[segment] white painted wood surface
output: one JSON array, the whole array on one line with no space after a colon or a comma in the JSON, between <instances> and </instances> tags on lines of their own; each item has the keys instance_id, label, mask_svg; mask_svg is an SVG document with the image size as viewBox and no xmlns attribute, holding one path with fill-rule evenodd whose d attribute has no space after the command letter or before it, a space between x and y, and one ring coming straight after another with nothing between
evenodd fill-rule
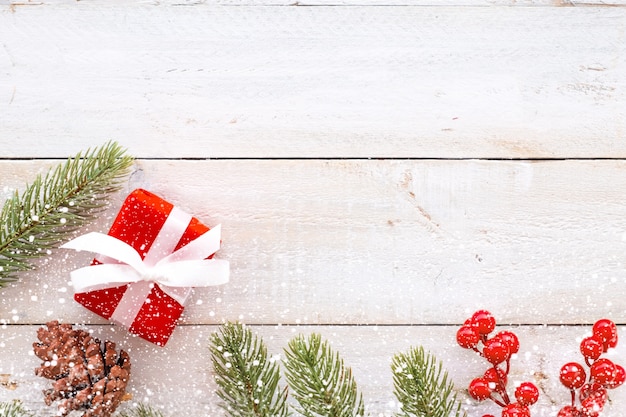
<instances>
[{"instance_id":1,"label":"white painted wood surface","mask_svg":"<svg viewBox=\"0 0 626 417\"><path fill-rule=\"evenodd\" d=\"M450 6L341 7L219 6L200 4L188 7L160 6L138 2L67 2L39 5L4 5L0 17L0 114L4 133L0 140L4 157L63 157L86 146L113 138L126 141L132 152L141 157L361 157L496 158L625 157L626 89L624 78L626 71L626 9L616 2L614 7L503 7L486 7ZM13 140L25 146L9 146Z\"/></svg>"},{"instance_id":2,"label":"white painted wood surface","mask_svg":"<svg viewBox=\"0 0 626 417\"><path fill-rule=\"evenodd\" d=\"M58 252L1 294L0 315L0 401L19 397L42 416L55 415L40 399L44 383L33 375L37 360L29 353L38 325L53 318L78 323L130 350L133 360L132 393L135 401L148 401L172 415L220 416L211 376L207 337L223 320L243 320L263 336L276 355L297 332L321 332L353 367L372 416L391 416L395 410L389 365L392 354L421 343L443 360L462 396L466 384L485 366L454 343L455 328L476 308L488 308L519 334L523 352L513 364L512 379L537 381L544 393L532 417L552 417L569 395L558 383L558 367L578 358L577 344L595 320L605 316L626 324L626 206L623 198L626 188L626 2L526 0L299 1L300 8L287 1L29 1L0 0L0 201L60 159L113 138L139 158L126 187L100 219L84 230L106 231L126 192L144 186L212 225L223 224L224 247L218 255L232 263L232 281L224 287L196 290L169 345L162 350L111 326L73 302L68 272L90 260L90 255ZM626 387L611 393L612 403L604 417L622 417L626 408ZM489 411L467 400L470 417ZM612 356L625 364L624 341Z\"/></svg>"}]
</instances>

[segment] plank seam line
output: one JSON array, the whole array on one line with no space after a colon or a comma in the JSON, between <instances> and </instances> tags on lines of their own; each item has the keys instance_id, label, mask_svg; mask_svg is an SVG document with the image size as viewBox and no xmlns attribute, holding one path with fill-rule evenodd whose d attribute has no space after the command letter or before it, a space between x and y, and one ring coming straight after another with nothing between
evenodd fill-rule
<instances>
[{"instance_id":1,"label":"plank seam line","mask_svg":"<svg viewBox=\"0 0 626 417\"><path fill-rule=\"evenodd\" d=\"M135 156L135 160L152 161L257 161L366 161L377 161L381 160L400 161L502 161L507 162L511 161L543 162L574 161L626 161L626 156L622 157L565 157L561 158L549 157L532 157L528 158L518 157L507 158L501 157L384 157L380 156L364 157L173 157L145 157ZM67 157L0 157L0 162L9 161L50 161L67 159Z\"/></svg>"},{"instance_id":2,"label":"plank seam line","mask_svg":"<svg viewBox=\"0 0 626 417\"><path fill-rule=\"evenodd\" d=\"M323 327L348 328L386 328L433 327L443 328L446 327L451 327L455 328L460 326L464 323L448 324L405 323L397 324L391 324L387 323L379 324L365 324L329 323L309 324L283 323L243 323L249 327L274 327L305 328ZM580 327L591 327L594 323L570 323L566 324L560 323L502 323L497 325L497 327L546 327L555 328L559 327L563 328ZM43 326L47 323L34 323L3 323L2 328L13 327ZM201 324L179 323L177 327L216 327L222 325L222 323L211 323ZM70 323L76 326L93 327L93 326L110 327L120 327L111 323L98 324L100 323ZM615 322L616 326L625 326L626 323Z\"/></svg>"}]
</instances>

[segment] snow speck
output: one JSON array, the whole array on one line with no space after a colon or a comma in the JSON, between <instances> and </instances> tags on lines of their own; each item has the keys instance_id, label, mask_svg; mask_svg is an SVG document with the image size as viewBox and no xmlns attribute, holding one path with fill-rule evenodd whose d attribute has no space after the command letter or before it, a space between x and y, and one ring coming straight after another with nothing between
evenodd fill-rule
<instances>
[{"instance_id":1,"label":"snow speck","mask_svg":"<svg viewBox=\"0 0 626 417\"><path fill-rule=\"evenodd\" d=\"M65 218L61 218L60 221L61 224L65 224L67 220Z\"/></svg>"},{"instance_id":2,"label":"snow speck","mask_svg":"<svg viewBox=\"0 0 626 417\"><path fill-rule=\"evenodd\" d=\"M35 237L36 236L30 235L28 240L30 240L28 241L32 243L33 241L34 243Z\"/></svg>"},{"instance_id":3,"label":"snow speck","mask_svg":"<svg viewBox=\"0 0 626 417\"><path fill-rule=\"evenodd\" d=\"M32 295L31 297L31 301L36 301L34 302L38 301L38 296L36 295Z\"/></svg>"},{"instance_id":4,"label":"snow speck","mask_svg":"<svg viewBox=\"0 0 626 417\"><path fill-rule=\"evenodd\" d=\"M60 304L64 304L66 300L64 299L66 298L59 298L58 301Z\"/></svg>"},{"instance_id":5,"label":"snow speck","mask_svg":"<svg viewBox=\"0 0 626 417\"><path fill-rule=\"evenodd\" d=\"M197 300L196 303L196 305L201 305L203 304L203 300Z\"/></svg>"},{"instance_id":6,"label":"snow speck","mask_svg":"<svg viewBox=\"0 0 626 417\"><path fill-rule=\"evenodd\" d=\"M223 300L219 297L215 299L216 303L221 303L222 301Z\"/></svg>"},{"instance_id":7,"label":"snow speck","mask_svg":"<svg viewBox=\"0 0 626 417\"><path fill-rule=\"evenodd\" d=\"M214 311L210 311L209 314L210 317L214 317L215 316L215 312Z\"/></svg>"}]
</instances>

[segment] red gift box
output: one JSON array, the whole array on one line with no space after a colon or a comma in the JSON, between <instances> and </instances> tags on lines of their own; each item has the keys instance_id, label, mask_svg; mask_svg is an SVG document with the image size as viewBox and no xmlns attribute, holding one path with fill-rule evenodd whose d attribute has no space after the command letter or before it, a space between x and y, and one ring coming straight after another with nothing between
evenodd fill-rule
<instances>
[{"instance_id":1,"label":"red gift box","mask_svg":"<svg viewBox=\"0 0 626 417\"><path fill-rule=\"evenodd\" d=\"M172 287L161 285L159 280L152 281L143 277L120 284L125 278L113 278L104 288L77 290L74 296L75 300L94 313L123 325L132 333L160 346L164 346L172 333L184 309L184 303L190 294L191 288L183 286ZM141 258L141 263L151 267L167 256L177 251L207 233L210 229L199 221L156 195L142 189L137 189L126 198L108 234L113 237L131 246ZM81 268L93 271L100 265L119 266L120 261L104 256L98 256L92 263L93 267ZM221 273L226 275L211 282L198 285L216 285L227 281L227 273L223 269L226 264L221 264ZM201 254L201 259L210 259L215 248ZM73 276L79 270L72 272L72 279L81 287L81 280L88 279ZM88 248L71 246L71 242L63 247L82 250L94 250ZM178 272L181 268L169 268ZM212 260L208 262L227 262ZM219 234L217 244L219 248Z\"/></svg>"}]
</instances>

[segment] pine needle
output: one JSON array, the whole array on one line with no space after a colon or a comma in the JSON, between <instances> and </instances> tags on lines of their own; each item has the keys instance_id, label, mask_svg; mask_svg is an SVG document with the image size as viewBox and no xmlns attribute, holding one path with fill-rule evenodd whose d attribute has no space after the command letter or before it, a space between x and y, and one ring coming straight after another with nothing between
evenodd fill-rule
<instances>
[{"instance_id":1,"label":"pine needle","mask_svg":"<svg viewBox=\"0 0 626 417\"><path fill-rule=\"evenodd\" d=\"M127 412L120 414L120 417L164 417L164 415L159 411L146 404L139 404L134 408Z\"/></svg>"},{"instance_id":2,"label":"pine needle","mask_svg":"<svg viewBox=\"0 0 626 417\"><path fill-rule=\"evenodd\" d=\"M101 147L81 153L52 169L44 176L38 175L32 184L26 186L22 194L16 192L4 202L0 215L0 288L18 280L16 273L34 268L32 261L49 253L69 238L70 234L104 210L111 194L121 188L122 179L128 174L133 161L116 142L109 142Z\"/></svg>"},{"instance_id":3,"label":"pine needle","mask_svg":"<svg viewBox=\"0 0 626 417\"><path fill-rule=\"evenodd\" d=\"M10 402L4 402L0 403L0 417L31 417L35 415L25 409L24 409L21 402L17 400Z\"/></svg>"},{"instance_id":4,"label":"pine needle","mask_svg":"<svg viewBox=\"0 0 626 417\"><path fill-rule=\"evenodd\" d=\"M281 390L279 386L280 372L278 364L272 359L268 357L267 349L263 341L252 333L248 328L239 323L227 323L219 327L219 331L212 335L210 348L215 376L215 380L219 388L217 394L225 402L219 405L232 417L285 417L289 415L286 402L287 396L287 388Z\"/></svg>"},{"instance_id":5,"label":"pine needle","mask_svg":"<svg viewBox=\"0 0 626 417\"><path fill-rule=\"evenodd\" d=\"M456 394L452 383L448 378L447 372L443 371L442 364L432 355L424 351L423 347L412 347L407 354L399 353L394 356L391 363L394 383L394 393L401 404L402 413L398 416L437 417L464 416L467 414L461 410L461 403L457 401Z\"/></svg>"},{"instance_id":6,"label":"pine needle","mask_svg":"<svg viewBox=\"0 0 626 417\"><path fill-rule=\"evenodd\" d=\"M339 354L333 351L327 341L322 341L321 336L313 333L308 339L301 335L294 338L290 341L286 350L286 377L294 397L300 405L299 412L307 417L341 417L364 416L364 409L362 395L358 392L357 387L350 368L346 368Z\"/></svg>"}]
</instances>

